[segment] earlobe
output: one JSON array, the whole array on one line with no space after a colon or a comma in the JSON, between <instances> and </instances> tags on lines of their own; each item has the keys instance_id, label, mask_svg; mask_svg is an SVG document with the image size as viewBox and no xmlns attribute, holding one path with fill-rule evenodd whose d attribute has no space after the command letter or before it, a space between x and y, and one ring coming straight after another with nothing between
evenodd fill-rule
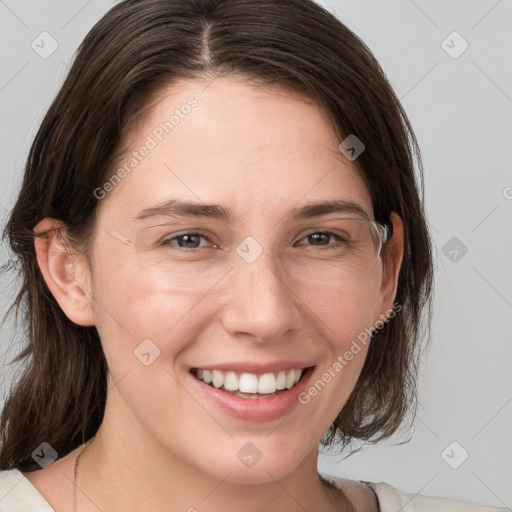
<instances>
[{"instance_id":1,"label":"earlobe","mask_svg":"<svg viewBox=\"0 0 512 512\"><path fill-rule=\"evenodd\" d=\"M90 274L85 256L72 250L66 240L66 231L63 223L53 219L45 218L34 229L34 247L39 267L49 289L65 314L74 323L83 326L90 326L95 325L92 303L92 295L89 290Z\"/></svg>"}]
</instances>

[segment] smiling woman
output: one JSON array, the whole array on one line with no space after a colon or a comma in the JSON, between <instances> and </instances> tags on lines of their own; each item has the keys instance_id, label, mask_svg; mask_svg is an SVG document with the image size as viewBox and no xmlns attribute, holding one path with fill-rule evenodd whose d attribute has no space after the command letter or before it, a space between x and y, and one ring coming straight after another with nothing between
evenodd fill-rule
<instances>
[{"instance_id":1,"label":"smiling woman","mask_svg":"<svg viewBox=\"0 0 512 512\"><path fill-rule=\"evenodd\" d=\"M367 46L338 20L310 0L126 0L113 7L87 35L66 80L37 133L27 163L23 184L5 233L21 262L22 285L15 306L22 309L29 342L21 357L27 364L6 402L1 421L0 487L10 489L0 501L0 510L48 511L183 510L367 511L488 510L480 506L404 493L387 484L333 479L317 473L318 444L338 444L342 450L353 440L376 442L392 435L415 409L417 368L423 327L428 326L432 273L431 247L420 196L421 168L416 140L403 109Z\"/></svg>"}]
</instances>

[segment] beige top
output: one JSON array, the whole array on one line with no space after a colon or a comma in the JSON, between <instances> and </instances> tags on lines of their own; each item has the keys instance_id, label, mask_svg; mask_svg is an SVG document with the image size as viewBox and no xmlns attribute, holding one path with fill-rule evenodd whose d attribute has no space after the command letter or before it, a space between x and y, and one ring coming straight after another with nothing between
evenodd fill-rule
<instances>
[{"instance_id":1,"label":"beige top","mask_svg":"<svg viewBox=\"0 0 512 512\"><path fill-rule=\"evenodd\" d=\"M375 483L367 482L375 492L379 501L380 512L506 512L510 512L510 509L491 507L468 503L444 498L432 497L416 494L405 493L386 483ZM0 471L0 512L55 512L26 477L18 469L6 471ZM334 477L322 474L323 478L337 485L339 481Z\"/></svg>"}]
</instances>

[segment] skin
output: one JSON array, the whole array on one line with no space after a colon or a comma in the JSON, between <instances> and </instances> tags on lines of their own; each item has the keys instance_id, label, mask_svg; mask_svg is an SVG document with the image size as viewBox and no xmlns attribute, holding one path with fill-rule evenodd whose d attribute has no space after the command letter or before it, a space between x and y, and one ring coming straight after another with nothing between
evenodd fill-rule
<instances>
[{"instance_id":1,"label":"skin","mask_svg":"<svg viewBox=\"0 0 512 512\"><path fill-rule=\"evenodd\" d=\"M95 325L100 335L110 370L105 419L80 459L77 499L77 511L102 510L236 511L242 505L246 511L352 510L377 510L375 498L367 486L346 480L344 491L330 489L317 476L318 443L343 406L356 383L368 350L365 346L309 404L295 407L287 417L265 422L252 422L227 416L190 385L189 368L208 364L250 360L265 361L288 359L311 361L315 366L312 383L344 353L358 334L391 311L403 249L402 221L396 214L392 215L394 236L387 246L386 273L381 260L362 278L342 283L302 276L292 245L316 228L335 227L334 214L306 221L291 221L288 212L307 203L339 199L355 201L373 218L372 202L355 163L346 160L337 148L341 141L324 112L297 94L277 88L253 87L235 77L203 81L179 81L161 91L152 107L147 110L129 141L127 155L138 149L155 128L193 95L199 103L100 203L90 266L84 256L66 251L60 238L53 233L35 240L39 264L47 284L66 315L78 325ZM25 474L57 512L73 509L73 466L78 449L43 470ZM204 218L155 218L137 222L132 220L138 212L172 198L222 205L232 210L238 219L236 223ZM186 256L163 256L156 244L161 237L187 230L202 230L215 240L217 249L203 249L193 262ZM236 247L251 235L264 250L250 265L236 254ZM150 338L161 354L147 367L132 354L142 340ZM263 455L250 469L237 459L237 452L250 441ZM36 233L60 225L54 219L44 219L35 229ZM309 256L303 265L322 265ZM148 228L166 222L166 227Z\"/></svg>"}]
</instances>

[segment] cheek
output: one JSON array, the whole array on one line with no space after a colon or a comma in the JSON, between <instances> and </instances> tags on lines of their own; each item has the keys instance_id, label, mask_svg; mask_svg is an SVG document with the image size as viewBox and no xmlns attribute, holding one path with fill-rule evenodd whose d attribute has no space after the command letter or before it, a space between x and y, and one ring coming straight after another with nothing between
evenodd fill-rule
<instances>
[{"instance_id":1,"label":"cheek","mask_svg":"<svg viewBox=\"0 0 512 512\"><path fill-rule=\"evenodd\" d=\"M305 303L317 319L317 323L325 325L324 331L331 345L340 351L361 333L373 326L382 306L382 299L380 291L381 275L380 269L376 269L374 273L366 278L356 282L335 283L315 289L304 290L301 294Z\"/></svg>"},{"instance_id":2,"label":"cheek","mask_svg":"<svg viewBox=\"0 0 512 512\"><path fill-rule=\"evenodd\" d=\"M210 316L202 300L206 291L201 287L182 289L165 286L157 278L128 265L119 265L118 268L111 268L99 275L95 276L95 310L96 326L103 343L105 354L112 370L117 366L121 372L134 363L137 351L142 351L146 346L162 360L171 361L202 329Z\"/></svg>"},{"instance_id":3,"label":"cheek","mask_svg":"<svg viewBox=\"0 0 512 512\"><path fill-rule=\"evenodd\" d=\"M308 309L314 313L311 317L315 319L315 331L324 333L324 347L317 350L323 350L322 364L318 371L316 378L311 384L303 398L304 403L310 401L323 411L326 418L334 418L340 411L356 384L365 361L369 346L372 328L375 323L375 315L379 313L382 302L380 295L380 271L363 281L327 287L310 294L307 301Z\"/></svg>"},{"instance_id":4,"label":"cheek","mask_svg":"<svg viewBox=\"0 0 512 512\"><path fill-rule=\"evenodd\" d=\"M210 420L179 384L179 377L174 367L179 362L180 354L198 338L211 314L200 300L205 293L184 292L177 290L163 290L150 281L140 278L139 274L130 278L129 273L125 273L123 282L113 274L106 276L97 288L98 300L97 312L98 318L97 326L110 372L110 387L114 389L113 398L119 407L128 407L125 412L128 416L133 413L146 428L155 428L148 419L158 416L163 429L161 435L165 438L165 426L175 423L176 415L183 418L201 417L211 429L215 427ZM116 398L118 392L121 399Z\"/></svg>"}]
</instances>

